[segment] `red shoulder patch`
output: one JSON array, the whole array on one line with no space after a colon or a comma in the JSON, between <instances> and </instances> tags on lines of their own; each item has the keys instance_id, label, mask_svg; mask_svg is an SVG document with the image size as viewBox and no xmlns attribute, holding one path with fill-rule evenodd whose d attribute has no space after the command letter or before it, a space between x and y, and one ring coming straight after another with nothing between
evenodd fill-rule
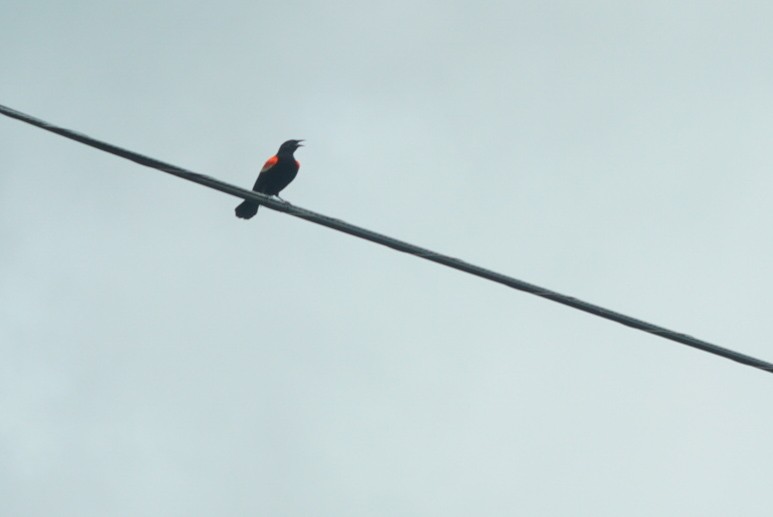
<instances>
[{"instance_id":1,"label":"red shoulder patch","mask_svg":"<svg viewBox=\"0 0 773 517\"><path fill-rule=\"evenodd\" d=\"M268 170L274 166L278 162L278 158L275 154L267 160L264 165L260 172L264 172Z\"/></svg>"},{"instance_id":2,"label":"red shoulder patch","mask_svg":"<svg viewBox=\"0 0 773 517\"><path fill-rule=\"evenodd\" d=\"M296 162L295 162L298 168L300 168L300 163L297 159Z\"/></svg>"}]
</instances>

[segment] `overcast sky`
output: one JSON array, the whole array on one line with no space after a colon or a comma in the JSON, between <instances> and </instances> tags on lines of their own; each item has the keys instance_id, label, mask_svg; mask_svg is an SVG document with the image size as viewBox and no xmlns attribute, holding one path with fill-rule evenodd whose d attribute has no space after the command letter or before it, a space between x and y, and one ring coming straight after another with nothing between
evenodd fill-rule
<instances>
[{"instance_id":1,"label":"overcast sky","mask_svg":"<svg viewBox=\"0 0 773 517\"><path fill-rule=\"evenodd\" d=\"M675 516L768 516L773 465L773 378L768 374L265 209L249 222L234 218L235 199L2 117L0 133L0 515L6 516L510 516L514 515ZM305 138L300 173L282 197L300 205L767 360L773 360L772 238L773 3L759 1L352 2L332 1L246 2L0 0L0 104L235 184L250 188L261 165L288 138Z\"/></svg>"}]
</instances>

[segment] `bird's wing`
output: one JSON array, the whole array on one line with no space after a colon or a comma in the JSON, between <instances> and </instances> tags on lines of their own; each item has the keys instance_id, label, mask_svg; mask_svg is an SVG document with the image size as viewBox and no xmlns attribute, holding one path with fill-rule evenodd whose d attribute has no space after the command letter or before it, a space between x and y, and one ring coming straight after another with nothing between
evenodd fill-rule
<instances>
[{"instance_id":1,"label":"bird's wing","mask_svg":"<svg viewBox=\"0 0 773 517\"><path fill-rule=\"evenodd\" d=\"M269 170L277 164L278 160L279 160L277 156L276 155L271 157L265 162L265 163L263 167L260 172L261 173L265 172Z\"/></svg>"}]
</instances>

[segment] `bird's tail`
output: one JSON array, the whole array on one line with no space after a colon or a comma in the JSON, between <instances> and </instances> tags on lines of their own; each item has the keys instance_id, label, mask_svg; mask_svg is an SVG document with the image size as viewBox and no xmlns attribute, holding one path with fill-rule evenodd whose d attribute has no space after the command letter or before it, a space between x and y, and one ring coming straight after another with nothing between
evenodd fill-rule
<instances>
[{"instance_id":1,"label":"bird's tail","mask_svg":"<svg viewBox=\"0 0 773 517\"><path fill-rule=\"evenodd\" d=\"M258 212L259 204L252 201L245 200L239 205L235 209L235 215L239 218L245 219L249 219L253 217Z\"/></svg>"}]
</instances>

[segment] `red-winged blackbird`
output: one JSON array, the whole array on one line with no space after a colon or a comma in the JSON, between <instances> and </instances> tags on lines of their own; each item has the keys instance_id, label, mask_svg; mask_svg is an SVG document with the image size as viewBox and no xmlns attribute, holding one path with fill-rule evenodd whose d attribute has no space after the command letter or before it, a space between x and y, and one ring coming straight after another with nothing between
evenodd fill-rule
<instances>
[{"instance_id":1,"label":"red-winged blackbird","mask_svg":"<svg viewBox=\"0 0 773 517\"><path fill-rule=\"evenodd\" d=\"M266 161L254 185L253 190L270 196L276 196L296 177L300 164L293 155L297 148L302 146L303 140L288 140L281 145L277 153ZM258 212L259 204L253 201L245 200L234 209L237 217L245 219L250 219Z\"/></svg>"}]
</instances>

